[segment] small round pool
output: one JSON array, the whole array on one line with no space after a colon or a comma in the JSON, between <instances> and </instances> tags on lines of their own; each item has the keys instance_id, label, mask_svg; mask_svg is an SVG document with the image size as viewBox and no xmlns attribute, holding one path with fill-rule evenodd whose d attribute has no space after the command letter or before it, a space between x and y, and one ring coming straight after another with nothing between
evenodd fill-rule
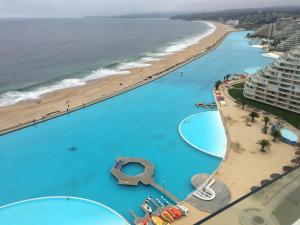
<instances>
[{"instance_id":1,"label":"small round pool","mask_svg":"<svg viewBox=\"0 0 300 225\"><path fill-rule=\"evenodd\" d=\"M0 218L1 224L12 225L70 225L68 224L77 225L97 225L101 224L110 225L129 225L129 223L119 214L108 207L99 203L89 200L72 197L48 197L44 198L33 199L15 203L0 207Z\"/></svg>"},{"instance_id":2,"label":"small round pool","mask_svg":"<svg viewBox=\"0 0 300 225\"><path fill-rule=\"evenodd\" d=\"M138 163L130 163L128 164L127 164L122 167L122 171L125 175L130 176L135 176L144 172L145 169L144 166Z\"/></svg>"},{"instance_id":3,"label":"small round pool","mask_svg":"<svg viewBox=\"0 0 300 225\"><path fill-rule=\"evenodd\" d=\"M182 121L179 127L179 132L182 138L189 144L197 149L209 154L217 157L224 158L226 154L227 143L227 139L225 131L221 117L218 111L211 111L209 112L204 112L197 114L188 117Z\"/></svg>"},{"instance_id":4,"label":"small round pool","mask_svg":"<svg viewBox=\"0 0 300 225\"><path fill-rule=\"evenodd\" d=\"M283 128L281 129L280 130L281 136L287 140L293 142L298 142L298 136L293 132L287 129Z\"/></svg>"}]
</instances>

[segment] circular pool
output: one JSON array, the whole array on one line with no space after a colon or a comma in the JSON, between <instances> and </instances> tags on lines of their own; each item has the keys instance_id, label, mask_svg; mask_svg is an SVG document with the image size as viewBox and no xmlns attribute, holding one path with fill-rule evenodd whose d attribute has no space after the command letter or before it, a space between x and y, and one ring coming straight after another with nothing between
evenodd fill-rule
<instances>
[{"instance_id":1,"label":"circular pool","mask_svg":"<svg viewBox=\"0 0 300 225\"><path fill-rule=\"evenodd\" d=\"M298 136L293 132L287 129L283 128L281 129L280 130L281 136L285 139L292 142L298 142Z\"/></svg>"},{"instance_id":2,"label":"circular pool","mask_svg":"<svg viewBox=\"0 0 300 225\"><path fill-rule=\"evenodd\" d=\"M227 143L227 139L225 131L221 117L218 111L212 111L208 112L204 112L197 114L188 117L182 121L179 127L179 132L182 138L189 144L197 149L202 151L206 153L217 157L224 158L226 154Z\"/></svg>"},{"instance_id":3,"label":"circular pool","mask_svg":"<svg viewBox=\"0 0 300 225\"><path fill-rule=\"evenodd\" d=\"M0 218L1 224L18 225L71 225L97 225L101 224L110 225L129 225L129 223L120 215L109 207L93 201L85 199L72 197L47 197L43 198L34 199L23 201L0 207Z\"/></svg>"}]
</instances>

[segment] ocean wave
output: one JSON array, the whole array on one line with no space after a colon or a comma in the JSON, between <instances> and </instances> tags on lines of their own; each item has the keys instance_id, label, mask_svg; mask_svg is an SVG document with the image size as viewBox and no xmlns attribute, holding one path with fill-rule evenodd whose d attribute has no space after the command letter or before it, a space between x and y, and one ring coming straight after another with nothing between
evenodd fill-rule
<instances>
[{"instance_id":1,"label":"ocean wave","mask_svg":"<svg viewBox=\"0 0 300 225\"><path fill-rule=\"evenodd\" d=\"M15 104L21 101L39 99L40 96L44 94L48 93L62 89L68 88L85 85L87 83L81 79L66 79L52 85L38 88L34 89L31 91L13 91L4 93L0 95L0 106L6 106Z\"/></svg>"},{"instance_id":2,"label":"ocean wave","mask_svg":"<svg viewBox=\"0 0 300 225\"><path fill-rule=\"evenodd\" d=\"M147 57L148 56L141 58L141 61L145 62L149 62L158 61L162 59L160 58L156 58L152 56L151 58L151 56Z\"/></svg>"},{"instance_id":3,"label":"ocean wave","mask_svg":"<svg viewBox=\"0 0 300 225\"><path fill-rule=\"evenodd\" d=\"M176 53L182 51L187 48L195 44L196 44L202 39L207 36L211 34L216 30L216 26L211 23L203 21L203 23L205 23L210 29L206 32L201 35L194 36L183 40L178 42L172 43L171 46L167 47L163 52L168 54L171 53ZM202 21L198 21L198 22L202 22Z\"/></svg>"},{"instance_id":4,"label":"ocean wave","mask_svg":"<svg viewBox=\"0 0 300 225\"><path fill-rule=\"evenodd\" d=\"M128 74L131 72L129 71L122 71L119 69L113 69L101 68L92 72L87 76L81 79L85 81L86 81L98 79L109 76L116 75Z\"/></svg>"},{"instance_id":5,"label":"ocean wave","mask_svg":"<svg viewBox=\"0 0 300 225\"><path fill-rule=\"evenodd\" d=\"M208 31L202 34L191 37L175 42L170 43L169 45L155 52L150 52L143 56L139 59L129 62L116 62L100 68L92 72L86 76L82 78L74 79L65 79L61 81L51 85L32 89L31 91L12 91L4 93L0 95L0 106L6 106L15 104L21 101L39 99L41 95L45 94L62 89L85 85L87 81L93 80L109 76L115 75L130 74L130 69L135 68L140 68L152 66L151 62L157 61L162 59L168 56L179 52L197 43L202 39L207 36L211 34L215 31L216 27L211 23L203 21L195 21L205 23L209 27Z\"/></svg>"}]
</instances>

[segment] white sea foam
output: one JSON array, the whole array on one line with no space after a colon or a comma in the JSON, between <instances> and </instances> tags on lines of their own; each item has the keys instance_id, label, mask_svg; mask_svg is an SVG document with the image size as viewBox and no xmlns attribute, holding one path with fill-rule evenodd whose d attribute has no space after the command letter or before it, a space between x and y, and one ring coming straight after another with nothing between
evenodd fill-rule
<instances>
[{"instance_id":1,"label":"white sea foam","mask_svg":"<svg viewBox=\"0 0 300 225\"><path fill-rule=\"evenodd\" d=\"M276 59L280 57L280 56L274 53L270 52L269 53L265 53L261 54L265 57L274 58Z\"/></svg>"},{"instance_id":2,"label":"white sea foam","mask_svg":"<svg viewBox=\"0 0 300 225\"><path fill-rule=\"evenodd\" d=\"M263 48L263 46L261 45L250 45L254 48Z\"/></svg>"},{"instance_id":3,"label":"white sea foam","mask_svg":"<svg viewBox=\"0 0 300 225\"><path fill-rule=\"evenodd\" d=\"M92 72L92 73L82 79L82 80L86 81L91 80L102 78L108 76L120 74L128 74L131 72L129 71L122 71L118 69L111 69L101 68L97 70Z\"/></svg>"},{"instance_id":4,"label":"white sea foam","mask_svg":"<svg viewBox=\"0 0 300 225\"><path fill-rule=\"evenodd\" d=\"M38 88L34 89L31 91L14 91L3 93L0 97L0 106L3 106L12 105L16 103L21 101L38 99L41 95L58 90L77 86L81 86L85 84L86 82L80 79L66 79L52 85Z\"/></svg>"},{"instance_id":5,"label":"white sea foam","mask_svg":"<svg viewBox=\"0 0 300 225\"><path fill-rule=\"evenodd\" d=\"M36 88L30 91L13 91L4 93L0 95L0 106L5 106L12 105L16 103L21 101L39 99L41 95L58 90L68 88L85 85L87 81L102 78L108 76L120 74L130 74L130 69L135 68L140 68L147 67L151 66L151 62L160 60L165 57L179 52L199 42L200 40L214 32L216 28L212 23L201 21L195 21L205 23L211 28L205 33L201 35L194 36L177 42L173 42L168 46L164 48L157 52L148 54L144 57L135 61L123 63L111 69L104 68L100 68L92 72L84 78L78 79L65 79L61 81L51 85L43 87Z\"/></svg>"},{"instance_id":6,"label":"white sea foam","mask_svg":"<svg viewBox=\"0 0 300 225\"><path fill-rule=\"evenodd\" d=\"M216 29L216 28L213 24L208 22L203 22L207 24L210 29L205 33L201 35L194 36L174 43L174 42L168 47L164 50L164 53L170 54L174 53L179 52L193 45L198 43L200 40L209 35L213 33Z\"/></svg>"},{"instance_id":7,"label":"white sea foam","mask_svg":"<svg viewBox=\"0 0 300 225\"><path fill-rule=\"evenodd\" d=\"M161 60L161 58L157 58L153 57L153 54L151 58L151 56L143 57L141 60L141 61L146 62L150 62L157 61Z\"/></svg>"},{"instance_id":8,"label":"white sea foam","mask_svg":"<svg viewBox=\"0 0 300 225\"><path fill-rule=\"evenodd\" d=\"M140 68L147 67L151 66L151 64L143 62L140 59L139 61L126 63L119 66L118 69L122 71L122 70L126 70L134 68Z\"/></svg>"}]
</instances>

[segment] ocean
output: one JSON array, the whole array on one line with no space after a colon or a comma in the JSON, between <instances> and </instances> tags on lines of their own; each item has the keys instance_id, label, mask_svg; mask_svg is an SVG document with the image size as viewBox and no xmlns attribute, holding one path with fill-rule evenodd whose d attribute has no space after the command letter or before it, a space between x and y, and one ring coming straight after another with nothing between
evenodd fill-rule
<instances>
[{"instance_id":1,"label":"ocean","mask_svg":"<svg viewBox=\"0 0 300 225\"><path fill-rule=\"evenodd\" d=\"M196 43L215 29L214 25L204 22L192 22L164 19L145 19L83 18L69 18L67 19L0 19L0 106L11 105L23 100L36 99L43 94L60 89L83 85L89 80L119 73L128 74L130 68L150 66L153 61L182 50L191 45Z\"/></svg>"}]
</instances>

